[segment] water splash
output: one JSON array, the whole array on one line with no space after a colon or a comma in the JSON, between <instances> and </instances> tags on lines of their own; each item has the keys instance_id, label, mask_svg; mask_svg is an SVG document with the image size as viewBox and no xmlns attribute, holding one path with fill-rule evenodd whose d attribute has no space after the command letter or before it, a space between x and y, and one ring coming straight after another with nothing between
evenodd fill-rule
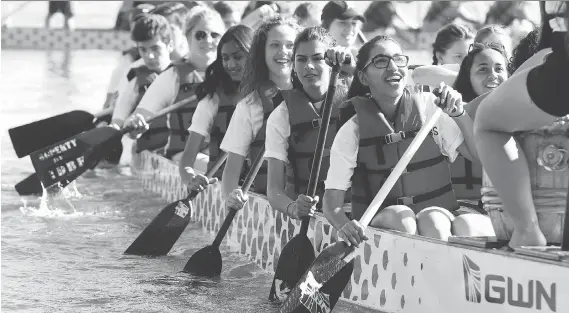
<instances>
[{"instance_id":1,"label":"water splash","mask_svg":"<svg viewBox=\"0 0 569 313\"><path fill-rule=\"evenodd\" d=\"M19 208L24 215L36 217L58 218L59 217L72 217L83 216L84 212L78 212L71 201L71 200L80 199L84 196L78 190L75 182L73 182L63 189L59 184L46 189L42 183L42 188L43 190L38 207L28 206L26 199L20 198L24 206Z\"/></svg>"}]
</instances>

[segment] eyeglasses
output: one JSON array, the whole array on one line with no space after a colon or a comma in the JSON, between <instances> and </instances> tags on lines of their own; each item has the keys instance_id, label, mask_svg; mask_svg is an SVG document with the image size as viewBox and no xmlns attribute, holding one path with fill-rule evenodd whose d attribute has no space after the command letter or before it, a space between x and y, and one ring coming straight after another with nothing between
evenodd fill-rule
<instances>
[{"instance_id":1,"label":"eyeglasses","mask_svg":"<svg viewBox=\"0 0 569 313\"><path fill-rule=\"evenodd\" d=\"M196 31L194 35L194 38L198 41L204 40L208 35L211 36L212 39L216 40L220 38L221 36L222 35L216 32L208 32L201 30L198 31Z\"/></svg>"},{"instance_id":2,"label":"eyeglasses","mask_svg":"<svg viewBox=\"0 0 569 313\"><path fill-rule=\"evenodd\" d=\"M474 50L492 49L499 52L503 54L505 54L505 48L502 44L493 42L489 42L491 43L474 43L469 46L469 50L468 51L469 53Z\"/></svg>"},{"instance_id":3,"label":"eyeglasses","mask_svg":"<svg viewBox=\"0 0 569 313\"><path fill-rule=\"evenodd\" d=\"M396 66L401 68L407 66L409 61L409 57L405 55L396 55L392 57L391 56L383 55L380 54L373 57L369 63L364 66L362 70L365 70L369 65L373 64L374 67L378 69L383 69L388 67L392 59Z\"/></svg>"}]
</instances>

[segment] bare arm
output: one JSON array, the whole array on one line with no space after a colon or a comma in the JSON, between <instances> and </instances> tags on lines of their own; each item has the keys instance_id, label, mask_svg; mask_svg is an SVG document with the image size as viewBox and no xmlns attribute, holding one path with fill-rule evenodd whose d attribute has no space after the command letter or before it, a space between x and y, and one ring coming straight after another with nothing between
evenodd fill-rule
<instances>
[{"instance_id":1,"label":"bare arm","mask_svg":"<svg viewBox=\"0 0 569 313\"><path fill-rule=\"evenodd\" d=\"M285 170L286 166L284 162L275 158L267 158L268 162L267 196L271 206L276 209L283 213L288 215L287 211L287 207L291 202L295 200L288 197L285 193Z\"/></svg>"},{"instance_id":2,"label":"bare arm","mask_svg":"<svg viewBox=\"0 0 569 313\"><path fill-rule=\"evenodd\" d=\"M182 181L186 186L189 184L195 175L194 169L193 169L197 154L199 153L201 144L202 144L205 138L201 135L195 132L191 131L188 139L179 164L179 170Z\"/></svg>"},{"instance_id":3,"label":"bare arm","mask_svg":"<svg viewBox=\"0 0 569 313\"><path fill-rule=\"evenodd\" d=\"M411 75L414 83L419 84L433 86L437 86L442 82L451 87L454 83L458 74L458 72L452 70L442 66L434 65L426 65L414 69Z\"/></svg>"},{"instance_id":4,"label":"bare arm","mask_svg":"<svg viewBox=\"0 0 569 313\"><path fill-rule=\"evenodd\" d=\"M343 207L345 196L346 191L342 190L334 189L326 189L324 194L323 201L323 212L326 218L335 229L337 230L341 229L344 225L350 221L345 214Z\"/></svg>"},{"instance_id":5,"label":"bare arm","mask_svg":"<svg viewBox=\"0 0 569 313\"><path fill-rule=\"evenodd\" d=\"M223 173L221 187L222 185L222 196L223 200L226 200L229 194L235 189L239 187L239 180L245 160L245 157L235 153L228 152L228 156L226 162Z\"/></svg>"},{"instance_id":6,"label":"bare arm","mask_svg":"<svg viewBox=\"0 0 569 313\"><path fill-rule=\"evenodd\" d=\"M479 162L479 159L475 142L474 135L473 126L474 128L473 121L466 112L461 116L453 119L459 127L464 138L464 141L457 149L459 153L471 161L475 162Z\"/></svg>"}]
</instances>

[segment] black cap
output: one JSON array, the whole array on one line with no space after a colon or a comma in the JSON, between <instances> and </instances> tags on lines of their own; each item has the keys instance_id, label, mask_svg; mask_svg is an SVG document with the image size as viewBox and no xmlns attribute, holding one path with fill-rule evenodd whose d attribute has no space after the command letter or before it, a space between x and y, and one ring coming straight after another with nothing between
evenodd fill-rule
<instances>
[{"instance_id":1,"label":"black cap","mask_svg":"<svg viewBox=\"0 0 569 313\"><path fill-rule=\"evenodd\" d=\"M363 15L360 14L352 8L349 7L345 1L329 1L324 7L322 12L321 19L323 21L331 21L335 19L345 20L347 19L354 18L358 19L363 22L366 21Z\"/></svg>"}]
</instances>

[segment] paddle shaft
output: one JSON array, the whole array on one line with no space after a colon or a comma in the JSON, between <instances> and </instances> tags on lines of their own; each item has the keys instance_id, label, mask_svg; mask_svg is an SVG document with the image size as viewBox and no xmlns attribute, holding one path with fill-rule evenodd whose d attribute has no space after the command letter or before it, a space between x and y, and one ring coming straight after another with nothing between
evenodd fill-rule
<instances>
[{"instance_id":1,"label":"paddle shaft","mask_svg":"<svg viewBox=\"0 0 569 313\"><path fill-rule=\"evenodd\" d=\"M244 194L248 192L250 188L253 183L255 178L263 163L264 157L265 148L264 146L259 152L248 173L241 188L241 189ZM222 241L226 234L228 229L232 222L237 212L238 211L234 209L230 209L217 235L212 244L215 247L219 247Z\"/></svg>"},{"instance_id":2,"label":"paddle shaft","mask_svg":"<svg viewBox=\"0 0 569 313\"><path fill-rule=\"evenodd\" d=\"M316 148L313 160L306 194L310 197L314 198L316 194L318 182L321 166L325 144L330 122L334 95L336 91L336 86L340 69L340 65L332 66L332 70L326 97L323 105L322 122L321 120L316 146ZM302 219L300 235L307 235L310 217L306 217ZM350 63L351 59L347 58L344 63Z\"/></svg>"},{"instance_id":3,"label":"paddle shaft","mask_svg":"<svg viewBox=\"0 0 569 313\"><path fill-rule=\"evenodd\" d=\"M359 222L365 228L367 227L385 200L387 196L406 168L417 151L436 123L443 112L442 109L437 107L434 113L426 123L422 127L415 137L386 180L364 213ZM355 257L355 250L344 258L344 261L349 262Z\"/></svg>"},{"instance_id":4,"label":"paddle shaft","mask_svg":"<svg viewBox=\"0 0 569 313\"><path fill-rule=\"evenodd\" d=\"M566 208L564 221L564 225L562 241L561 248L562 251L569 251L569 201L566 201ZM569 188L567 194L569 200Z\"/></svg>"},{"instance_id":5,"label":"paddle shaft","mask_svg":"<svg viewBox=\"0 0 569 313\"><path fill-rule=\"evenodd\" d=\"M190 97L178 102L159 111L151 117L146 120L147 124L158 118L162 116L172 112L193 101L194 101L198 98L194 95ZM129 127L125 127L119 130L121 135L124 135L136 129Z\"/></svg>"}]
</instances>

